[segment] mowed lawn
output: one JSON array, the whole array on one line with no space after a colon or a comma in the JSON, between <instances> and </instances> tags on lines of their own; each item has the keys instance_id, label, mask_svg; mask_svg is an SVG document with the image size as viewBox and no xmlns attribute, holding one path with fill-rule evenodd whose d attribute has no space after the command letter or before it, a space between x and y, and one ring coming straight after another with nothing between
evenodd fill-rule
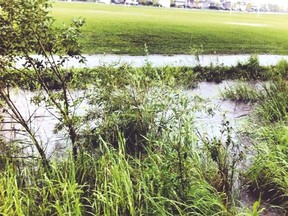
<instances>
[{"instance_id":1,"label":"mowed lawn","mask_svg":"<svg viewBox=\"0 0 288 216\"><path fill-rule=\"evenodd\" d=\"M192 54L194 49L203 46L203 53L218 54L262 54L266 53L271 54L288 54L288 14L266 14L246 13L222 11L179 9L172 8L170 9L151 7L95 4L95 3L57 2L53 4L52 14L55 19L57 24L68 24L73 17L80 17L85 18L86 24L82 30L83 34L81 41L85 53L90 54L99 53L141 55L145 55L144 46L146 44L150 54L162 54L166 55L179 54Z\"/></svg>"}]
</instances>

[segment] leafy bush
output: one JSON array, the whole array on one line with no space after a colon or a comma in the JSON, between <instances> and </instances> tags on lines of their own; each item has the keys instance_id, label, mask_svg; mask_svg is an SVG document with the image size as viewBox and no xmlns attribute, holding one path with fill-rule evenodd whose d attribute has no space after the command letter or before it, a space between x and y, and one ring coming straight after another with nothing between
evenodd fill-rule
<instances>
[{"instance_id":1,"label":"leafy bush","mask_svg":"<svg viewBox=\"0 0 288 216\"><path fill-rule=\"evenodd\" d=\"M178 97L179 93L166 85L158 75L157 71L153 70L151 71L148 65L147 68L129 70L116 70L107 68L106 73L101 72L96 76L100 77L96 81L95 88L91 89L90 104L92 107L86 118L89 121L94 122L95 128L89 128L94 132L88 136L94 138L94 144L97 146L100 140L102 139L116 147L118 140L118 131L124 135L127 152L134 154L143 153L148 146L147 139L157 139L168 126L168 122L173 120L174 116L172 110L176 104L181 104L181 97Z\"/></svg>"}]
</instances>

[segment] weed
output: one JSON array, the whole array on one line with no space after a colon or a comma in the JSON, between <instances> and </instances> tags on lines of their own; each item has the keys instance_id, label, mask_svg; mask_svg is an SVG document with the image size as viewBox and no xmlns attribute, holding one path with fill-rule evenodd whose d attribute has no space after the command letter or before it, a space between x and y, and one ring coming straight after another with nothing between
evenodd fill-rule
<instances>
[{"instance_id":1,"label":"weed","mask_svg":"<svg viewBox=\"0 0 288 216\"><path fill-rule=\"evenodd\" d=\"M229 121L226 120L224 115L222 125L221 136L220 138L214 137L212 140L207 137L202 137L201 139L208 153L207 157L208 155L207 161L216 165L217 172L217 176L213 178L207 177L211 182L212 185L220 192L225 194L224 202L228 208L232 208L235 205L234 200L234 185L236 181L236 175L237 169L239 165L243 158L243 152L240 145L233 140L232 135L232 128L230 125Z\"/></svg>"},{"instance_id":2,"label":"weed","mask_svg":"<svg viewBox=\"0 0 288 216\"><path fill-rule=\"evenodd\" d=\"M287 130L285 126L283 127L281 123L277 126L272 127L270 126L264 127L258 132L258 136L257 145L255 145L257 155L253 164L249 169L246 175L249 180L249 184L251 185L251 190L261 194L262 198L271 203L287 207L287 194L288 190L287 183L287 152L288 152L286 144L287 138Z\"/></svg>"},{"instance_id":3,"label":"weed","mask_svg":"<svg viewBox=\"0 0 288 216\"><path fill-rule=\"evenodd\" d=\"M260 97L259 90L254 86L256 85L252 85L244 83L240 83L236 85L228 88L225 88L224 92L221 93L222 97L226 99L234 100L242 102L256 102L262 99L264 99Z\"/></svg>"},{"instance_id":4,"label":"weed","mask_svg":"<svg viewBox=\"0 0 288 216\"><path fill-rule=\"evenodd\" d=\"M263 99L259 101L256 110L256 121L252 126L257 129L251 135L253 139L256 155L252 164L245 175L251 190L255 193L260 194L265 201L281 206L287 210L287 172L287 130L286 126L287 122L287 85L285 81L279 79L263 86L263 90L259 93Z\"/></svg>"},{"instance_id":5,"label":"weed","mask_svg":"<svg viewBox=\"0 0 288 216\"><path fill-rule=\"evenodd\" d=\"M236 215L239 216L258 216L262 215L262 214L265 209L266 208L261 208L260 205L261 202L259 201L261 200L254 202L252 209L247 209L246 212L243 212Z\"/></svg>"},{"instance_id":6,"label":"weed","mask_svg":"<svg viewBox=\"0 0 288 216\"><path fill-rule=\"evenodd\" d=\"M261 93L260 97L264 99L259 103L259 107L257 109L256 113L260 119L265 121L266 122L271 122L271 123L279 121L285 121L287 118L287 105L288 107L287 101L288 97L287 92L288 92L287 83L282 80L278 80L280 81L276 81L263 85L263 90L259 93Z\"/></svg>"}]
</instances>

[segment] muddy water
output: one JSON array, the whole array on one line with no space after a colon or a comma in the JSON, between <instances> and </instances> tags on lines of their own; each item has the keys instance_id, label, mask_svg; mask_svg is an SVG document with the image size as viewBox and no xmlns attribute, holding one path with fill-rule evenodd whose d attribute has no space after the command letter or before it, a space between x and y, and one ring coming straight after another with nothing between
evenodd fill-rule
<instances>
[{"instance_id":1,"label":"muddy water","mask_svg":"<svg viewBox=\"0 0 288 216\"><path fill-rule=\"evenodd\" d=\"M221 129L223 129L222 124L224 120L229 121L230 126L236 130L241 127L243 122L242 120L250 114L252 109L251 105L244 103L235 102L228 100L223 100L221 96L221 92L224 92L225 88L231 87L237 83L230 81L225 81L219 84L203 82L200 83L197 89L188 92L191 97L197 95L201 97L204 101L204 106L205 110L196 113L196 120L195 125L197 130L202 134L209 138L217 137L217 138L221 136Z\"/></svg>"},{"instance_id":2,"label":"muddy water","mask_svg":"<svg viewBox=\"0 0 288 216\"><path fill-rule=\"evenodd\" d=\"M30 100L37 94L35 92L19 90L15 90L11 92L11 97L17 108L21 113L23 117L29 124L32 130L35 134L37 139L41 142L43 148L48 157L53 155L60 156L65 153L69 144L69 139L65 135L60 132L56 134L54 131L55 125L59 122L57 119L58 115L57 111L53 109L49 109L45 108L45 104L43 103L36 107ZM3 138L7 141L16 141L20 144L23 149L24 154L32 154L36 151L31 145L31 141L27 133L23 129L21 125L17 123L9 116L7 112L3 112L3 118L1 128ZM81 115L87 107L83 102L75 113ZM79 92L73 92L72 97L75 99L83 94L80 90Z\"/></svg>"},{"instance_id":3,"label":"muddy water","mask_svg":"<svg viewBox=\"0 0 288 216\"><path fill-rule=\"evenodd\" d=\"M235 84L235 82L230 81L226 81L219 84L201 82L197 89L184 91L191 100L196 96L202 97L205 109L205 110L197 112L195 124L199 133L210 137L219 136L223 118L223 114L225 114L226 118L230 123L232 127L238 127L242 118L249 114L251 107L246 104L222 100L220 94L225 88ZM60 133L56 134L53 132L54 128L58 121L56 111L52 109L47 110L44 105L37 107L30 102L35 93L33 92L19 90L12 92L13 100L25 119L29 119L29 123L37 135L38 139L42 141L43 148L45 149L46 154L50 156L54 154L61 154L69 144L69 139ZM26 146L26 152L32 152L34 151L29 144L29 138L20 125L16 123L6 114L3 120L2 133L6 141L19 140L23 146ZM74 111L79 115L83 114L89 106L84 102ZM83 93L81 92L74 92L72 97L76 98ZM209 114L207 112L208 109L213 110L213 112Z\"/></svg>"},{"instance_id":4,"label":"muddy water","mask_svg":"<svg viewBox=\"0 0 288 216\"><path fill-rule=\"evenodd\" d=\"M203 66L216 65L221 65L230 66L235 65L239 62L247 62L247 61L251 55L199 55L199 63L196 59L194 55L174 55L170 56L156 55L141 56L115 55L83 55L87 60L85 64L79 62L75 59L71 59L70 61L65 63L64 67L69 68L73 67L78 68L88 67L89 68L95 67L103 65L118 65L126 63L134 67L139 67L144 66L147 62L151 63L153 67L172 66L195 66L199 64ZM282 59L288 60L288 56L276 55L258 55L260 65L264 66L275 65ZM17 67L21 67L25 60L20 60L16 63ZM35 55L31 57L36 57L40 59L44 59L40 56L35 56ZM59 57L55 56L56 61Z\"/></svg>"}]
</instances>

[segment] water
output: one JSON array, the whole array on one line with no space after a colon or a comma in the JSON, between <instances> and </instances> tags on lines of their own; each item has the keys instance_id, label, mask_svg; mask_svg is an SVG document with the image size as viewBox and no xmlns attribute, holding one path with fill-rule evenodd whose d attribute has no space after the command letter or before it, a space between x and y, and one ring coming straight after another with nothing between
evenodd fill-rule
<instances>
[{"instance_id":1,"label":"water","mask_svg":"<svg viewBox=\"0 0 288 216\"><path fill-rule=\"evenodd\" d=\"M197 123L202 122L204 129L203 131L207 131L207 134L211 136L217 136L223 119L224 113L226 118L230 122L231 126L237 128L239 125L241 119L246 116L250 114L252 108L250 104L238 102L227 100L222 100L221 94L225 89L237 84L233 81L225 81L219 84L204 82L200 83L197 89L190 91L190 95L198 95L205 100L205 108L213 110L213 113L209 114L205 112L196 113ZM212 130L209 132L209 128Z\"/></svg>"},{"instance_id":2,"label":"water","mask_svg":"<svg viewBox=\"0 0 288 216\"><path fill-rule=\"evenodd\" d=\"M40 141L43 149L48 157L56 154L60 155L64 153L69 145L69 139L65 134L61 133L54 133L54 129L56 125L59 121L56 119L59 115L55 109L51 108L47 109L45 106L44 102L37 106L30 101L38 93L24 90L15 89L10 92L10 96L13 102L18 110L34 132L38 141ZM15 122L15 120L8 115L8 112L2 113L3 118L0 131L2 131L2 136L5 141L10 142L17 141L21 146L23 150L24 154L31 154L36 151L31 145L31 141L26 131L25 132L20 124ZM87 105L83 102L74 113L78 115L81 115L85 112ZM72 93L71 97L75 99L81 97L84 91L76 91Z\"/></svg>"},{"instance_id":3,"label":"water","mask_svg":"<svg viewBox=\"0 0 288 216\"><path fill-rule=\"evenodd\" d=\"M221 125L223 118L223 114L225 114L226 118L230 123L232 127L238 127L241 121L242 117L248 115L252 108L246 104L229 101L223 101L220 96L220 92L226 88L236 83L232 81L226 81L219 84L203 82L201 82L197 89L184 91L191 100L196 96L201 97L204 101L206 109L210 108L214 111L212 115L203 110L196 113L195 125L200 132L211 138L220 134ZM43 105L38 107L31 103L31 98L37 93L33 92L20 90L11 92L11 96L16 106L22 114L25 119L29 119L29 123L35 132L38 139L42 141L42 145L47 155L50 156L57 154L61 154L66 149L69 144L69 139L63 134L54 134L54 128L58 121L57 118L57 114L56 110L52 109L47 110ZM23 147L27 147L26 152L30 153L35 150L29 144L29 138L26 133L22 130L21 126L14 121L6 114L4 117L4 123L2 127L2 133L6 141L18 140L22 143ZM84 114L89 107L85 101L74 111L78 115ZM71 94L74 99L84 94L80 91L76 91Z\"/></svg>"},{"instance_id":4,"label":"water","mask_svg":"<svg viewBox=\"0 0 288 216\"><path fill-rule=\"evenodd\" d=\"M91 68L103 65L115 65L128 64L134 67L139 67L144 66L147 62L151 63L153 67L172 66L196 66L198 63L202 66L217 65L221 65L230 66L235 65L239 62L247 62L251 55L241 55L199 55L199 63L196 59L194 55L174 55L170 56L158 55L138 56L118 55L83 55L87 60L85 64L81 63L76 59L72 59L68 62L65 63L64 67L69 68L73 67L78 68L82 68L84 67ZM264 66L275 65L282 59L288 60L288 56L278 55L258 55L260 65ZM17 67L20 68L24 62L24 60L19 60L16 64ZM32 56L43 60L43 57L39 56L32 55ZM56 60L60 57L54 56Z\"/></svg>"}]
</instances>

